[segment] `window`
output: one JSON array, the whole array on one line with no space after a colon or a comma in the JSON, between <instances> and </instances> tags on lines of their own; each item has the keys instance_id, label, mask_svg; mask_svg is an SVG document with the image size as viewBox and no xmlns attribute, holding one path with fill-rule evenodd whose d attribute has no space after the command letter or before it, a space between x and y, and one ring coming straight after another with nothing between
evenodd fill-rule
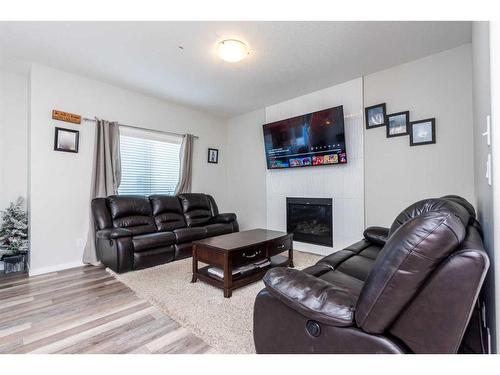
<instances>
[{"instance_id":1,"label":"window","mask_svg":"<svg viewBox=\"0 0 500 375\"><path fill-rule=\"evenodd\" d=\"M179 154L182 138L174 136L130 128L120 127L120 145L122 176L120 185L118 190L118 194L123 195L137 195L168 194L173 195L177 184L179 180L180 160Z\"/></svg>"}]
</instances>

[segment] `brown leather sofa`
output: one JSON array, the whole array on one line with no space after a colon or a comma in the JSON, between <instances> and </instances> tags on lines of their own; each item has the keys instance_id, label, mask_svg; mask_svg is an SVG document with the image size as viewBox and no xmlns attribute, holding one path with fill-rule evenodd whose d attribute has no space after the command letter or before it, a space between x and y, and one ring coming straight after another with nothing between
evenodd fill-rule
<instances>
[{"instance_id":1,"label":"brown leather sofa","mask_svg":"<svg viewBox=\"0 0 500 375\"><path fill-rule=\"evenodd\" d=\"M480 227L475 218L474 208L464 199L456 196L447 196L441 198L424 200L411 205L398 216L390 228L372 227L365 231L364 240L322 259L316 264L301 271L285 268L277 268L269 271L264 278L266 288L257 295L254 308L254 340L257 353L457 353L489 265L489 259L483 247Z\"/></svg>"},{"instance_id":2,"label":"brown leather sofa","mask_svg":"<svg viewBox=\"0 0 500 375\"><path fill-rule=\"evenodd\" d=\"M220 214L216 203L212 196L198 193L189 193L176 196L160 195L153 195L148 197L138 196L112 196L94 199L91 205L96 231L96 243L98 255L102 263L118 273L144 268L188 257L192 255L192 241L238 231L239 229L235 213L226 213Z\"/></svg>"}]
</instances>

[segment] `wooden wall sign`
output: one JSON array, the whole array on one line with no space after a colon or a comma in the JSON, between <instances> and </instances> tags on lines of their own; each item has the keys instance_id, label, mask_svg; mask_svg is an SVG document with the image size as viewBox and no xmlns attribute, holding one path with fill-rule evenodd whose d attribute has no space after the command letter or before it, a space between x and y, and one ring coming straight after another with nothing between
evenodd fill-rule
<instances>
[{"instance_id":1,"label":"wooden wall sign","mask_svg":"<svg viewBox=\"0 0 500 375\"><path fill-rule=\"evenodd\" d=\"M53 110L52 113L52 119L58 120L61 121L68 122L76 124L81 124L81 116L79 115L74 114L57 110Z\"/></svg>"}]
</instances>

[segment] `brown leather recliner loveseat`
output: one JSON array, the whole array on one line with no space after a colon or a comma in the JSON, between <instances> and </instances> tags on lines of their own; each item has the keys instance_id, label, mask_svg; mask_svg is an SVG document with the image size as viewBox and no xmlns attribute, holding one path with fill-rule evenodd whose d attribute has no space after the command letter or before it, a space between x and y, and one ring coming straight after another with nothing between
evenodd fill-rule
<instances>
[{"instance_id":1,"label":"brown leather recliner loveseat","mask_svg":"<svg viewBox=\"0 0 500 375\"><path fill-rule=\"evenodd\" d=\"M284 268L271 269L264 277L266 288L257 295L254 308L254 340L257 353L457 353L489 265L489 260L483 246L480 227L475 218L474 208L463 198L456 196L446 196L441 198L424 200L411 205L397 217L390 228L370 227L364 233L365 239L345 249L330 255L302 271Z\"/></svg>"}]
</instances>

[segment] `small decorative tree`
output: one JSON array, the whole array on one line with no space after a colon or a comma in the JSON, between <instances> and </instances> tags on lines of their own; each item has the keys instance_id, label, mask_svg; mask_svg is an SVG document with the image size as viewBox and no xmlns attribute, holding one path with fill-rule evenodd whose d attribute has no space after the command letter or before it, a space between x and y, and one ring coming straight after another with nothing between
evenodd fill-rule
<instances>
[{"instance_id":1,"label":"small decorative tree","mask_svg":"<svg viewBox=\"0 0 500 375\"><path fill-rule=\"evenodd\" d=\"M0 224L0 245L13 254L28 251L28 219L27 214L23 208L24 199L20 196L16 202L11 202L8 208L4 211L2 211L1 216L2 221Z\"/></svg>"}]
</instances>

